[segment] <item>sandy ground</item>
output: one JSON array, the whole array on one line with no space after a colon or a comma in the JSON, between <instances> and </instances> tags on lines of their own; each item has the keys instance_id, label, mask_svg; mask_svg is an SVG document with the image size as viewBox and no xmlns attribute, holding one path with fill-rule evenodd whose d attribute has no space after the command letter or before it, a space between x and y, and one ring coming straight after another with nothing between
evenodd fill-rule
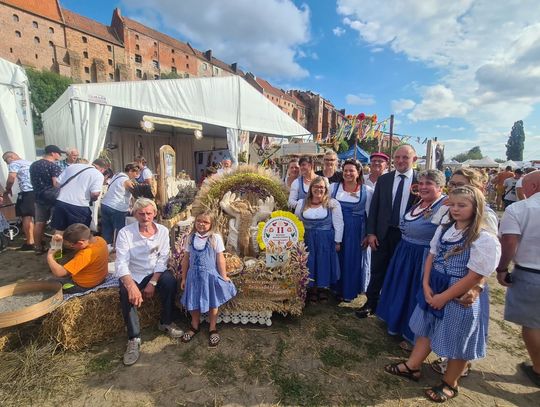
<instances>
[{"instance_id":1,"label":"sandy ground","mask_svg":"<svg viewBox=\"0 0 540 407\"><path fill-rule=\"evenodd\" d=\"M31 380L14 375L12 383L0 383L0 405L134 406L265 405L349 405L416 406L432 405L423 396L423 388L438 382L439 378L426 362L419 384L385 374L382 369L385 364L400 360L408 355L398 347L398 340L387 335L383 323L374 318L358 320L351 309L331 302L324 305L309 306L301 318L275 316L271 327L227 324L220 326L222 341L218 349L208 349L208 330L206 324L191 343L183 344L168 338L154 328L143 331L142 355L137 364L126 369L121 362L126 338L118 337L96 345L84 352L58 352L33 362L33 368L44 372ZM471 375L461 381L460 396L446 404L452 406L540 406L540 389L532 385L518 367L519 363L528 359L518 327L502 320L504 292L492 278L491 285L491 318L488 357L474 363ZM0 254L0 285L22 280L41 279L49 277L44 256L8 250ZM25 349L18 349L10 354L0 353L0 366L7 367ZM54 364L60 372L53 375L44 363ZM177 322L184 328L188 325L184 319ZM40 329L37 322L32 329Z\"/></svg>"}]
</instances>

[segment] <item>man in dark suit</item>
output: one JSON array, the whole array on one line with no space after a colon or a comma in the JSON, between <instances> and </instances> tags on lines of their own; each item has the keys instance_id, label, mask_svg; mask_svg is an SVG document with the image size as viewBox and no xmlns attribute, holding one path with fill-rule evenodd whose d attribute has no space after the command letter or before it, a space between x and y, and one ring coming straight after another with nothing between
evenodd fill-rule
<instances>
[{"instance_id":1,"label":"man in dark suit","mask_svg":"<svg viewBox=\"0 0 540 407\"><path fill-rule=\"evenodd\" d=\"M416 198L411 192L411 186L416 183L417 172L412 169L413 164L417 159L416 152L412 146L406 144L399 147L394 154L394 164L395 170L379 177L375 189L371 203L366 228L367 234L363 244L371 247L371 277L367 292L367 300L363 307L355 313L358 318L365 318L375 313L388 265L397 245L401 239L401 232L399 228L400 219L412 205Z\"/></svg>"}]
</instances>

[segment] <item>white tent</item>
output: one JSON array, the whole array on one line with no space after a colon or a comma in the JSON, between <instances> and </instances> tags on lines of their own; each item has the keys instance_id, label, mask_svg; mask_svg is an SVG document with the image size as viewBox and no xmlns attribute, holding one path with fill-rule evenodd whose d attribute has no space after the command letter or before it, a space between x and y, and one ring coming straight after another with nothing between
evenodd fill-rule
<instances>
[{"instance_id":1,"label":"white tent","mask_svg":"<svg viewBox=\"0 0 540 407\"><path fill-rule=\"evenodd\" d=\"M499 168L500 164L495 161L491 158L486 156L481 159L477 160L468 160L461 164L464 166L476 167L481 168Z\"/></svg>"},{"instance_id":2,"label":"white tent","mask_svg":"<svg viewBox=\"0 0 540 407\"><path fill-rule=\"evenodd\" d=\"M28 88L28 80L23 69L17 65L0 58L0 157L7 151L13 151L26 160L34 161L36 155ZM0 183L4 187L7 177L7 166L2 161L0 164Z\"/></svg>"},{"instance_id":3,"label":"white tent","mask_svg":"<svg viewBox=\"0 0 540 407\"><path fill-rule=\"evenodd\" d=\"M92 160L96 158L106 143L114 144L121 149L139 150L148 158L154 153L155 147L148 147L145 140L159 135L164 143L172 143L176 150L186 149L192 157L194 151L211 150L228 147L235 162L238 152L238 133L245 131L280 137L290 137L308 135L308 131L272 103L243 79L237 76L223 77L88 84L71 85L64 93L43 115L45 138L47 144L55 144L62 148L77 147L83 157ZM184 131L161 125L156 125L156 132L148 135L140 130L139 123L143 115L151 115L175 119L181 119L202 124L204 138L222 139L220 143L213 142L203 147L193 140L193 131ZM185 155L183 164L188 170L194 167L193 159ZM126 132L121 131L126 128L131 129L128 137ZM124 152L124 163L129 155ZM138 146L127 146L128 142Z\"/></svg>"},{"instance_id":4,"label":"white tent","mask_svg":"<svg viewBox=\"0 0 540 407\"><path fill-rule=\"evenodd\" d=\"M508 166L512 167L512 169L520 168L522 167L521 163L519 164L512 160L509 160L505 162L501 164L500 164L502 168L506 168Z\"/></svg>"}]
</instances>

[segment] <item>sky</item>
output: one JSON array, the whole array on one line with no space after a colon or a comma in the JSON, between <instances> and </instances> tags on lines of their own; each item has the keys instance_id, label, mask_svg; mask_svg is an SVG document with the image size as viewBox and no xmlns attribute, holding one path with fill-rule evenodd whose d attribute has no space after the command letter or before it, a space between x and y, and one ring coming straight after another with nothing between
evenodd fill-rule
<instances>
[{"instance_id":1,"label":"sky","mask_svg":"<svg viewBox=\"0 0 540 407\"><path fill-rule=\"evenodd\" d=\"M319 93L348 114L377 114L379 120L395 115L394 133L409 136L420 156L425 154L425 145L415 141L435 137L445 145L445 157L451 157L478 145L485 156L506 159L506 143L514 122L524 120L525 138L524 160L540 159L540 10L537 0L378 0L227 0L61 0L62 6L108 25L115 7L120 7L122 14L191 44L202 51L212 49L213 55L227 63L237 62L240 68L270 81L273 85L285 89L303 89Z\"/></svg>"}]
</instances>

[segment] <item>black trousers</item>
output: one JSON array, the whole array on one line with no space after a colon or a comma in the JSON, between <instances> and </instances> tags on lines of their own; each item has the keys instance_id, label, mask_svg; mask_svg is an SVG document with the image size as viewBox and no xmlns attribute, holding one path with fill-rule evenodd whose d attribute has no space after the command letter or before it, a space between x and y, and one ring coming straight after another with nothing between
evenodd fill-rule
<instances>
[{"instance_id":1,"label":"black trousers","mask_svg":"<svg viewBox=\"0 0 540 407\"><path fill-rule=\"evenodd\" d=\"M371 250L371 275L369 284L366 292L367 298L366 305L373 310L376 310L388 266L396 248L401 239L401 232L399 228L394 227L390 227L385 238L379 241L379 245L376 251Z\"/></svg>"},{"instance_id":2,"label":"black trousers","mask_svg":"<svg viewBox=\"0 0 540 407\"><path fill-rule=\"evenodd\" d=\"M169 270L161 274L160 278L157 284L156 289L159 294L161 301L161 312L160 323L169 325L172 321L175 297L177 289L177 283L175 278ZM121 280L119 282L121 310L127 329L129 339L140 337L140 325L137 310L137 308L130 303L127 290ZM143 279L140 283L136 283L141 293L154 274L151 273Z\"/></svg>"}]
</instances>

